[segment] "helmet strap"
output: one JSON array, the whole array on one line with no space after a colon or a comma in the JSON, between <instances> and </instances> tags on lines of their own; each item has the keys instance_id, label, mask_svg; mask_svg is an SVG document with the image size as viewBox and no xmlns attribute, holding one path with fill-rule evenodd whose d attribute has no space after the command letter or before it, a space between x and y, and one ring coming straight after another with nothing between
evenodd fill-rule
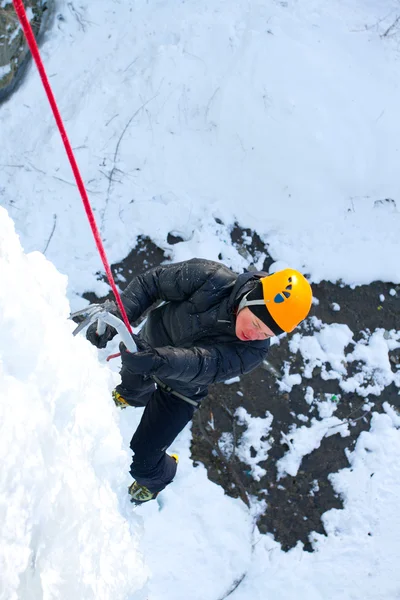
<instances>
[{"instance_id":1,"label":"helmet strap","mask_svg":"<svg viewBox=\"0 0 400 600\"><path fill-rule=\"evenodd\" d=\"M255 305L264 306L266 307L265 303L263 299L253 300L247 300L247 296L254 290L251 290L245 294L241 300L238 306L238 312L244 308L248 306Z\"/></svg>"},{"instance_id":2,"label":"helmet strap","mask_svg":"<svg viewBox=\"0 0 400 600\"><path fill-rule=\"evenodd\" d=\"M265 310L261 312L263 316L260 315L259 311L256 312L250 311L258 318L276 335L279 335L285 332L283 331L275 321L270 314L265 303L264 299L247 300L247 296L254 290L250 290L249 292L244 295L239 304L237 313L239 313L242 309L246 307L257 306L262 306Z\"/></svg>"}]
</instances>

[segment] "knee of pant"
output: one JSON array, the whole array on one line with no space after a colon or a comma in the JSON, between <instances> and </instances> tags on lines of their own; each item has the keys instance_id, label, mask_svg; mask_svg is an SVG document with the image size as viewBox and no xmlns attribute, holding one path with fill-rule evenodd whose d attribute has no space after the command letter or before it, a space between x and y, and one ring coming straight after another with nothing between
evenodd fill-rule
<instances>
[{"instance_id":1,"label":"knee of pant","mask_svg":"<svg viewBox=\"0 0 400 600\"><path fill-rule=\"evenodd\" d=\"M158 457L164 453L169 444L165 445L162 440L159 442L154 441L150 444L146 444L142 439L136 439L134 435L130 443L130 447L134 454L137 458L137 460L144 460L148 457L156 456Z\"/></svg>"}]
</instances>

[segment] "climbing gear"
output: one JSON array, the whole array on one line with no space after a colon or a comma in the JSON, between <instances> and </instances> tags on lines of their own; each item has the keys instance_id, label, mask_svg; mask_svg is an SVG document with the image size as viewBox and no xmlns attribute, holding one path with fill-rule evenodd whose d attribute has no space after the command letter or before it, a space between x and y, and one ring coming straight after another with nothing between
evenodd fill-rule
<instances>
[{"instance_id":1,"label":"climbing gear","mask_svg":"<svg viewBox=\"0 0 400 600\"><path fill-rule=\"evenodd\" d=\"M136 480L128 487L128 492L131 497L131 502L136 505L139 505L149 501L157 498L159 492L152 493L146 486L139 484ZM173 453L170 455L175 461L177 465L179 461L179 458L177 454Z\"/></svg>"},{"instance_id":2,"label":"climbing gear","mask_svg":"<svg viewBox=\"0 0 400 600\"><path fill-rule=\"evenodd\" d=\"M116 329L129 352L133 353L137 351L137 347L132 334L128 331L124 322L108 310L113 310L114 302L107 301L102 304L92 304L81 310L72 313L69 318L72 319L79 316L83 316L86 318L73 330L73 335L75 336L84 328L97 320L98 322L97 332L100 337L104 332L104 324L107 324Z\"/></svg>"},{"instance_id":3,"label":"climbing gear","mask_svg":"<svg viewBox=\"0 0 400 600\"><path fill-rule=\"evenodd\" d=\"M149 501L155 499L159 493L153 493L146 487L141 485L134 481L128 489L128 491L131 497L131 502L137 505L142 504Z\"/></svg>"},{"instance_id":4,"label":"climbing gear","mask_svg":"<svg viewBox=\"0 0 400 600\"><path fill-rule=\"evenodd\" d=\"M244 296L239 305L238 311L247 306L265 306L274 321L283 332L291 332L302 320L306 318L311 307L312 299L312 292L310 284L301 273L293 269L288 268L260 279L263 295L262 299L248 300L247 298L253 290Z\"/></svg>"},{"instance_id":5,"label":"climbing gear","mask_svg":"<svg viewBox=\"0 0 400 600\"><path fill-rule=\"evenodd\" d=\"M112 397L117 407L121 409L124 409L130 406L132 406L114 389L112 392Z\"/></svg>"},{"instance_id":6,"label":"climbing gear","mask_svg":"<svg viewBox=\"0 0 400 600\"><path fill-rule=\"evenodd\" d=\"M100 323L102 322L98 322L96 323L92 323L88 328L86 332L86 339L98 348L100 349L106 347L109 341L113 339L117 333L116 329L110 325L105 324L103 333ZM119 318L120 318L120 313L116 304L112 301L106 300L103 305L105 309L109 313Z\"/></svg>"},{"instance_id":7,"label":"climbing gear","mask_svg":"<svg viewBox=\"0 0 400 600\"><path fill-rule=\"evenodd\" d=\"M127 330L124 323L116 316L108 312L109 305L107 300L104 304L92 304L85 308L70 315L71 319L78 316L87 316L77 327L73 332L74 337L86 326L95 321L107 323L116 329L120 336L129 353L136 353L138 350L137 344L141 347L147 347L152 348L148 344L139 338L134 334L131 335ZM201 403L176 391L154 375L150 376L159 387L168 393L188 403L199 409ZM126 406L130 406L120 394L115 389L112 393L115 404L120 408L126 408ZM134 338L138 341L136 345ZM116 353L113 357L119 356Z\"/></svg>"},{"instance_id":8,"label":"climbing gear","mask_svg":"<svg viewBox=\"0 0 400 600\"><path fill-rule=\"evenodd\" d=\"M22 0L13 0L14 8L20 22L29 47L38 70L46 93L66 151L84 206L94 238L108 278L124 323L129 333L133 333L118 290L116 286L95 219L80 171L78 166L70 143L45 69L42 61L37 43L25 10Z\"/></svg>"},{"instance_id":9,"label":"climbing gear","mask_svg":"<svg viewBox=\"0 0 400 600\"><path fill-rule=\"evenodd\" d=\"M200 404L201 403L176 391L172 388L163 382L157 377L155 375L151 375L151 378L154 380L158 387L159 387L168 393L196 407L197 408L199 408Z\"/></svg>"}]
</instances>

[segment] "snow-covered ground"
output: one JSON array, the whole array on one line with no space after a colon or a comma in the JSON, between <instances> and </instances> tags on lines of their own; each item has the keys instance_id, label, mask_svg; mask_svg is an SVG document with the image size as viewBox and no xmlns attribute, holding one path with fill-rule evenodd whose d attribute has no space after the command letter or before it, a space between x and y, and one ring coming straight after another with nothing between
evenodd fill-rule
<instances>
[{"instance_id":1,"label":"snow-covered ground","mask_svg":"<svg viewBox=\"0 0 400 600\"><path fill-rule=\"evenodd\" d=\"M237 219L243 227L255 228L268 244L273 257L307 271L316 282L322 278L358 283L379 279L400 281L400 268L397 260L399 221L398 141L400 137L398 26L382 38L400 10L398 0L274 1L258 2L238 1L118 2L56 2L56 20L41 51L93 204L112 263L125 257L139 234L144 233L165 249L169 231L178 233L186 240L170 249L173 260L195 255L216 258L220 252L223 260L240 269L246 263L229 244L228 227ZM0 111L2 149L1 172L1 203L9 209L27 250L40 249L69 277L70 295L95 287L93 274L101 268L62 145L37 74L31 70L24 86Z\"/></svg>"},{"instance_id":2,"label":"snow-covered ground","mask_svg":"<svg viewBox=\"0 0 400 600\"><path fill-rule=\"evenodd\" d=\"M353 285L379 279L399 283L399 88L400 3L396 0L213 1L174 2L58 1L53 25L41 51L97 217L111 263L123 259L141 233L149 236L175 260L198 256L222 260L239 270L247 264L230 243L229 229L235 221L258 232L280 265L288 263L311 275L312 281L341 279ZM386 403L385 414L373 414L370 431L362 434L349 458L351 467L331 476L334 487L344 500L344 510L331 510L322 517L328 536L312 535L313 553L304 552L301 544L285 554L271 535L260 535L253 525L258 511L266 508L254 502L250 511L208 480L203 466L193 467L189 455L190 427L184 431L174 446L181 456L177 479L154 503L133 512L127 498L130 438L141 411L116 412L108 395L118 378L118 360L110 365L82 337L72 338L68 312L85 304L79 294L89 289L104 293L106 286L95 279L101 265L64 151L36 71L32 67L23 85L0 110L0 200L12 219L26 254L21 249L6 211L0 208L0 431L1 474L0 479L0 599L40 599L221 600L231 591L232 600L352 599L393 600L400 597L400 578L398 573L400 416ZM389 367L388 351L399 346L399 331L374 331L349 351L353 333L344 324L318 324L316 335L294 334L291 343L310 367L320 365L326 378L337 379L342 391L355 391L365 399L365 410L373 411L373 398L391 384L400 387L399 375ZM318 446L324 435L346 434L348 424L337 422L334 399L316 400L308 389L310 412L286 440L290 448L278 465L280 478L296 473L303 456ZM263 472L245 448L246 439L266 457L270 445L259 438L268 433L272 416L267 413L264 424L241 411L236 416L249 429L237 451L258 478ZM343 362L364 365L356 377L347 378ZM299 382L300 375L286 373L282 383L288 390ZM185 239L172 247L165 242L169 231Z\"/></svg>"},{"instance_id":3,"label":"snow-covered ground","mask_svg":"<svg viewBox=\"0 0 400 600\"><path fill-rule=\"evenodd\" d=\"M73 323L68 321L69 309L65 294L66 280L40 252L24 254L5 210L0 208L0 268L2 284L0 290L0 353L1 425L0 448L1 461L0 490L1 535L0 556L0 597L5 600L28 598L98 598L125 597L143 585L146 573L138 547L141 529L140 520L130 509L126 493L126 473L130 461L118 425L118 418L109 400L112 373L98 363L97 354L82 337L72 337Z\"/></svg>"},{"instance_id":4,"label":"snow-covered ground","mask_svg":"<svg viewBox=\"0 0 400 600\"><path fill-rule=\"evenodd\" d=\"M110 400L110 392L118 377L97 360L96 350L82 337L74 338L65 293L66 279L38 252L24 254L4 209L0 209L0 270L3 278L0 293L0 388L2 392L0 449L2 464L0 483L1 536L0 555L0 598L5 600L90 598L145 600L199 600L221 598L244 576L234 595L238 600L273 598L320 600L328 598L392 599L399 598L398 556L400 473L400 416L387 404L385 414L374 414L370 431L362 434L349 458L351 467L332 476L333 485L345 502L345 510L331 510L323 516L328 536L311 535L314 553L303 552L301 544L284 554L271 535L259 535L253 524L258 511L266 507L255 502L250 512L241 501L224 496L223 490L208 480L204 466L193 467L190 457L190 428L186 429L173 446L180 453L180 466L176 480L155 503L134 511L128 501L129 440L140 416L136 410L119 413ZM321 420L313 419L311 428L305 426L292 433L289 450L279 465L281 476L296 473L302 457L316 448L328 429L338 425L327 402L318 405ZM263 460L270 447L259 439L267 433L272 418L253 419L241 411L237 418L249 428L237 451L245 462L247 457L256 477L262 475L245 446L263 447L258 459Z\"/></svg>"}]
</instances>

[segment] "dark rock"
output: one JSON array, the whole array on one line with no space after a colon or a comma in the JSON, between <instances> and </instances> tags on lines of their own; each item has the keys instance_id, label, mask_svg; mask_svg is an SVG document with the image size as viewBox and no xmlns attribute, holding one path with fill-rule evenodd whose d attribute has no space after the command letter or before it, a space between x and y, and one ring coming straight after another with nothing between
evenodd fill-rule
<instances>
[{"instance_id":1,"label":"dark rock","mask_svg":"<svg viewBox=\"0 0 400 600\"><path fill-rule=\"evenodd\" d=\"M0 103L4 102L20 84L30 59L30 53L21 27L11 0L0 6ZM36 39L39 43L45 31L52 13L53 0L25 0L24 5L29 18L31 16L30 23Z\"/></svg>"}]
</instances>

